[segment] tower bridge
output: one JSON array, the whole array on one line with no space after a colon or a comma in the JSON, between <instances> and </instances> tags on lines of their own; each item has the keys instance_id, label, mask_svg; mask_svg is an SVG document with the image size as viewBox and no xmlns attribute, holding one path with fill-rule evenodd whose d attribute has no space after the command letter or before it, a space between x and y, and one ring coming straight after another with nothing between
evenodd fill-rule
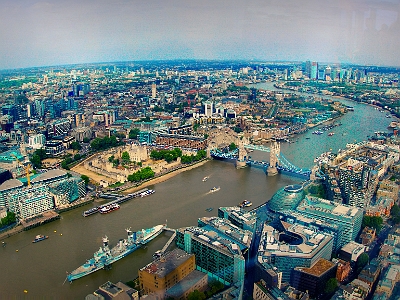
<instances>
[{"instance_id":1,"label":"tower bridge","mask_svg":"<svg viewBox=\"0 0 400 300\"><path fill-rule=\"evenodd\" d=\"M232 131L226 130L210 139L207 151L208 155L215 158L235 160L236 166L238 168L242 168L249 166L262 168L268 176L274 176L280 173L285 173L289 175L298 176L303 178L310 179L312 172L310 169L300 168L291 163L280 151L280 143L274 141L269 148L261 145L253 145L248 142L246 138L240 138ZM258 161L251 158L247 152L249 150L256 150L270 153L269 161ZM237 147L236 149L229 151L229 144L234 143Z\"/></svg>"}]
</instances>

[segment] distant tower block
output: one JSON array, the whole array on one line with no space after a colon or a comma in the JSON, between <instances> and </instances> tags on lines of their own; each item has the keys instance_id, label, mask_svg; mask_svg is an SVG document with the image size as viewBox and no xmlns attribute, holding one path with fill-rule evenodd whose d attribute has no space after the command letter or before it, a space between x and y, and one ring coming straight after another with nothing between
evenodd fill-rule
<instances>
[{"instance_id":1,"label":"distant tower block","mask_svg":"<svg viewBox=\"0 0 400 300\"><path fill-rule=\"evenodd\" d=\"M270 164L267 170L267 175L270 176L274 176L278 174L277 166L278 162L278 157L280 153L280 144L276 142L275 142L271 145L270 152Z\"/></svg>"},{"instance_id":2,"label":"distant tower block","mask_svg":"<svg viewBox=\"0 0 400 300\"><path fill-rule=\"evenodd\" d=\"M48 83L48 76L47 75L43 75L43 85L47 85Z\"/></svg>"},{"instance_id":3,"label":"distant tower block","mask_svg":"<svg viewBox=\"0 0 400 300\"><path fill-rule=\"evenodd\" d=\"M152 98L156 98L157 94L157 89L156 84L152 84Z\"/></svg>"}]
</instances>

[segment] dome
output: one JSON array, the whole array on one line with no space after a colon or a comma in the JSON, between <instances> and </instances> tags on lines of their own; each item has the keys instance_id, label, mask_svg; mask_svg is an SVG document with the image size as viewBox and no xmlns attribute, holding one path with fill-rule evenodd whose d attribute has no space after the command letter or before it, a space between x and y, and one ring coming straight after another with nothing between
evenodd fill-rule
<instances>
[{"instance_id":1,"label":"dome","mask_svg":"<svg viewBox=\"0 0 400 300\"><path fill-rule=\"evenodd\" d=\"M279 211L290 210L296 208L299 203L301 202L304 197L303 187L300 185L294 184L296 185L289 185L282 188L276 192L268 203L269 208L274 211Z\"/></svg>"}]
</instances>

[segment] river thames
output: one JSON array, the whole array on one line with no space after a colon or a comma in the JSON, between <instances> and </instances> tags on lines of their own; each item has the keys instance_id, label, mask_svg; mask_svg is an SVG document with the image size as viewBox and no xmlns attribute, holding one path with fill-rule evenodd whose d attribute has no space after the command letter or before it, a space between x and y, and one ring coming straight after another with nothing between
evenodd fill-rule
<instances>
[{"instance_id":1,"label":"river thames","mask_svg":"<svg viewBox=\"0 0 400 300\"><path fill-rule=\"evenodd\" d=\"M106 215L98 214L84 218L81 214L89 205L61 214L61 219L28 231L20 233L5 240L7 246L0 249L0 299L20 298L61 299L82 299L108 280L115 282L120 281L125 282L136 278L138 269L144 266L152 260L152 254L166 243L171 234L165 232L148 244L146 248L138 250L114 264L111 271L101 270L75 281L71 284L65 281L67 271L72 271L91 257L101 245L101 238L107 234L112 247L120 239L125 237L125 228L130 228L134 231L167 222L168 227L175 228L196 225L199 217L216 215L219 206L233 206L246 199L253 201L253 206L257 206L269 200L278 189L286 185L300 182L301 179L280 174L273 177L267 177L260 168L249 168L236 170L232 162L222 161L211 161L199 167L182 173L164 182L148 187L156 190L156 194L143 198L133 199L121 205L121 209ZM386 131L391 119L371 106L342 100L347 105L354 106L354 112L349 112L337 121L343 124L334 128L335 135L329 136L325 133L321 135L313 135L311 131L294 137L294 143L281 143L281 151L287 159L297 166L308 168L312 167L314 158L326 151L334 152L345 147L349 143L365 140L376 131ZM255 151L250 154L256 160L268 160L269 153ZM49 239L36 244L31 243L36 234L48 235ZM220 191L213 193L208 193L213 186L220 186ZM206 176L210 177L205 183L201 180ZM215 208L210 212L204 211L209 207ZM258 87L271 87L260 84Z\"/></svg>"}]
</instances>

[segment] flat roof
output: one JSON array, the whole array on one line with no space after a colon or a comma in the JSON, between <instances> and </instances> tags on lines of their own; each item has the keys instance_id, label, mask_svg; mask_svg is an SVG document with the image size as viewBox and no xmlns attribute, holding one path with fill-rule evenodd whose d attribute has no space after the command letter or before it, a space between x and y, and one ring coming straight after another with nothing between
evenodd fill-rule
<instances>
[{"instance_id":1,"label":"flat roof","mask_svg":"<svg viewBox=\"0 0 400 300\"><path fill-rule=\"evenodd\" d=\"M67 174L68 173L62 170L56 169L52 169L54 170L50 170L42 174L31 181L32 183L42 181L63 176Z\"/></svg>"},{"instance_id":2,"label":"flat roof","mask_svg":"<svg viewBox=\"0 0 400 300\"><path fill-rule=\"evenodd\" d=\"M306 273L316 276L320 276L330 269L335 266L335 264L323 258L321 258L310 268L296 268L296 270L299 270Z\"/></svg>"},{"instance_id":3,"label":"flat roof","mask_svg":"<svg viewBox=\"0 0 400 300\"><path fill-rule=\"evenodd\" d=\"M140 270L151 274L155 274L161 278L165 277L168 274L190 258L195 254L189 254L182 250L177 248L167 253L158 259L153 261L141 269Z\"/></svg>"},{"instance_id":4,"label":"flat roof","mask_svg":"<svg viewBox=\"0 0 400 300\"><path fill-rule=\"evenodd\" d=\"M10 189L18 187L22 187L23 185L23 184L20 180L16 179L10 179L4 182L0 185L0 191L4 191Z\"/></svg>"},{"instance_id":5,"label":"flat roof","mask_svg":"<svg viewBox=\"0 0 400 300\"><path fill-rule=\"evenodd\" d=\"M194 270L176 284L166 291L166 294L171 297L177 298L183 295L184 295L184 293L190 289L206 276L208 276L207 274L197 270Z\"/></svg>"}]
</instances>

